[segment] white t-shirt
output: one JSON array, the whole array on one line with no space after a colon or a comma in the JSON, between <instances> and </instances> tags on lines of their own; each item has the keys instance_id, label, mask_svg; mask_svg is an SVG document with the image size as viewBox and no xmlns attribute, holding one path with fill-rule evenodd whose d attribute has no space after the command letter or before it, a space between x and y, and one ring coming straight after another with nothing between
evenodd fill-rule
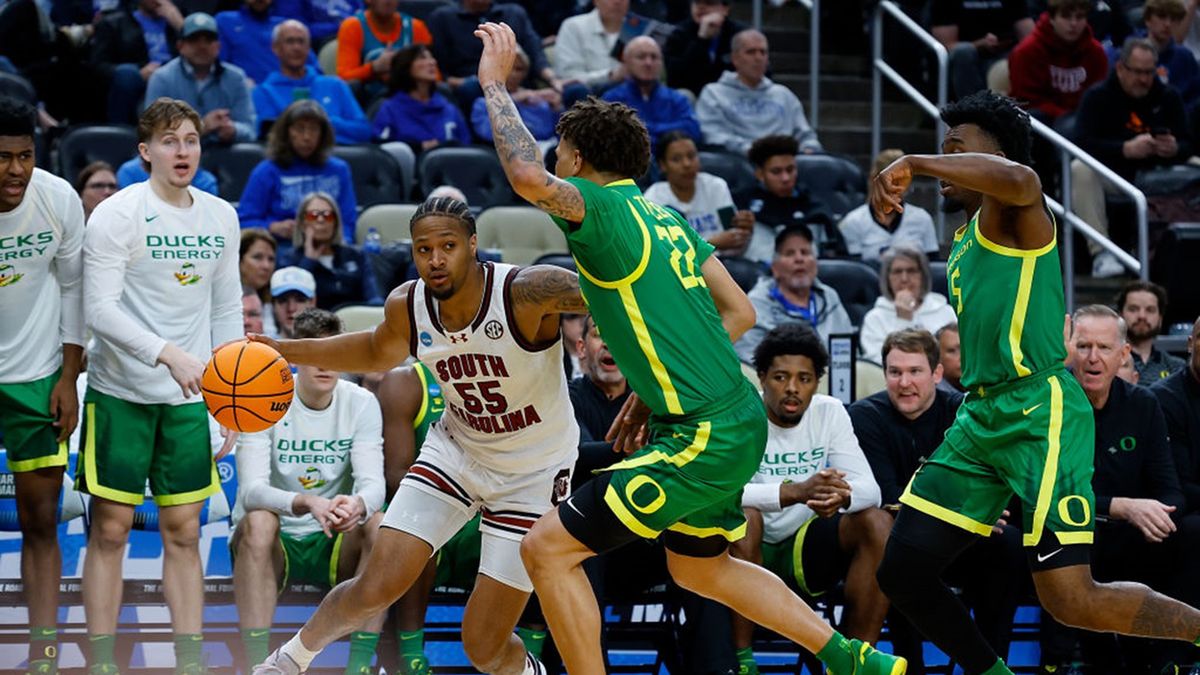
<instances>
[{"instance_id":1,"label":"white t-shirt","mask_svg":"<svg viewBox=\"0 0 1200 675\"><path fill-rule=\"evenodd\" d=\"M815 514L807 505L799 504L782 507L780 503L780 484L787 482L802 482L824 468L833 468L847 473L844 480L851 485L851 502L844 512L852 513L881 505L881 493L853 430L849 416L839 399L816 393L797 426L785 428L768 421L768 436L766 449L758 471L743 491L743 506L755 508L763 512L765 543L779 543L792 535Z\"/></svg>"},{"instance_id":2,"label":"white t-shirt","mask_svg":"<svg viewBox=\"0 0 1200 675\"><path fill-rule=\"evenodd\" d=\"M36 167L20 204L10 212L0 213L0 318L0 383L24 383L50 376L61 364L62 344L84 345L83 306L83 266L82 249L84 226L82 204L70 183Z\"/></svg>"},{"instance_id":3,"label":"white t-shirt","mask_svg":"<svg viewBox=\"0 0 1200 675\"><path fill-rule=\"evenodd\" d=\"M166 367L156 365L157 357L168 341L207 363L213 346L243 336L238 246L240 241L237 214L226 201L190 187L193 205L182 209L169 205L154 194L149 181L127 187L100 204L90 218L84 239L84 299L87 324L96 333L89 350L90 386L101 392L133 403L178 405L198 401L198 397L185 398Z\"/></svg>"},{"instance_id":4,"label":"white t-shirt","mask_svg":"<svg viewBox=\"0 0 1200 675\"><path fill-rule=\"evenodd\" d=\"M382 440L382 417L377 399L368 391L346 380L338 380L330 405L322 410L308 409L297 394L283 418L267 431L240 435L236 457L240 492L232 515L235 526L248 510L265 509L280 515L281 532L298 539L322 530L312 514L294 516L291 505L297 494L312 494L329 499L342 494L362 496L368 518L381 508L385 495Z\"/></svg>"},{"instance_id":5,"label":"white t-shirt","mask_svg":"<svg viewBox=\"0 0 1200 675\"><path fill-rule=\"evenodd\" d=\"M696 177L696 187L693 199L689 202L684 202L675 195L667 181L658 181L643 193L647 200L660 205L672 207L681 213L702 238L706 240L724 229L718 212L724 208L734 209L733 199L725 179L701 171Z\"/></svg>"},{"instance_id":6,"label":"white t-shirt","mask_svg":"<svg viewBox=\"0 0 1200 675\"><path fill-rule=\"evenodd\" d=\"M907 243L930 255L938 253L939 244L931 215L919 206L906 202L898 224L894 231L887 230L875 220L868 205L861 205L847 213L838 226L846 243L848 253L861 256L863 260L878 261L885 250L899 243Z\"/></svg>"}]
</instances>

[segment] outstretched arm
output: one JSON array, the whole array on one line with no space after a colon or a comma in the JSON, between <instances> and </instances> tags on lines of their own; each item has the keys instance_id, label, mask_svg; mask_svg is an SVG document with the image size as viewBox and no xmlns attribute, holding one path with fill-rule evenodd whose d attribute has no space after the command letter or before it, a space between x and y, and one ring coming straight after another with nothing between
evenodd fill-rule
<instances>
[{"instance_id":1,"label":"outstretched arm","mask_svg":"<svg viewBox=\"0 0 1200 675\"><path fill-rule=\"evenodd\" d=\"M488 22L480 25L474 34L483 41L484 47L478 70L478 76L484 95L498 156L513 189L522 197L548 213L572 222L582 222L585 212L583 199L578 189L546 171L541 153L533 137L525 126L505 86L505 81L512 67L516 52L516 39L512 30L504 23L497 24Z\"/></svg>"}]
</instances>

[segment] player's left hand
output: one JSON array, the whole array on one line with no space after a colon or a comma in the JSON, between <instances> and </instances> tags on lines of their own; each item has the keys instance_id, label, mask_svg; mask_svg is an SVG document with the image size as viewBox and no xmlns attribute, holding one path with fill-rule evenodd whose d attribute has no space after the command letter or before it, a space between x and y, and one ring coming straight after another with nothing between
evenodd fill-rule
<instances>
[{"instance_id":1,"label":"player's left hand","mask_svg":"<svg viewBox=\"0 0 1200 675\"><path fill-rule=\"evenodd\" d=\"M893 212L900 213L904 210L902 200L905 193L912 182L913 174L907 156L903 156L891 164L878 174L872 183L870 193L870 200L872 209L880 219Z\"/></svg>"},{"instance_id":2,"label":"player's left hand","mask_svg":"<svg viewBox=\"0 0 1200 675\"><path fill-rule=\"evenodd\" d=\"M358 526L366 513L365 505L361 497L354 495L337 495L331 501L330 513L333 517L333 530L340 532L346 532Z\"/></svg>"},{"instance_id":3,"label":"player's left hand","mask_svg":"<svg viewBox=\"0 0 1200 675\"><path fill-rule=\"evenodd\" d=\"M221 447L214 456L214 461L219 461L229 454L235 446L239 435L238 431L221 426L220 433L224 440Z\"/></svg>"},{"instance_id":4,"label":"player's left hand","mask_svg":"<svg viewBox=\"0 0 1200 675\"><path fill-rule=\"evenodd\" d=\"M650 410L635 393L631 393L623 405L606 435L605 440L613 442L613 449L616 453L628 455L640 449L646 442L645 425L650 414Z\"/></svg>"},{"instance_id":5,"label":"player's left hand","mask_svg":"<svg viewBox=\"0 0 1200 675\"><path fill-rule=\"evenodd\" d=\"M517 42L514 32L506 23L484 22L474 32L475 36L482 40L484 46L477 72L479 82L482 87L494 82L504 86L515 60Z\"/></svg>"},{"instance_id":6,"label":"player's left hand","mask_svg":"<svg viewBox=\"0 0 1200 675\"><path fill-rule=\"evenodd\" d=\"M75 380L68 378L59 378L52 390L50 400L50 413L56 417L52 425L59 430L57 441L62 442L66 441L77 426L79 405Z\"/></svg>"}]
</instances>

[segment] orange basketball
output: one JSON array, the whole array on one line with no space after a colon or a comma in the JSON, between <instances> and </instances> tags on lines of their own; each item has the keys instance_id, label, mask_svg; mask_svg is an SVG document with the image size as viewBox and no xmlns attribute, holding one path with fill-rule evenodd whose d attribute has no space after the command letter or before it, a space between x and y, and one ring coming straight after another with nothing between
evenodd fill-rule
<instances>
[{"instance_id":1,"label":"orange basketball","mask_svg":"<svg viewBox=\"0 0 1200 675\"><path fill-rule=\"evenodd\" d=\"M203 375L202 392L209 411L223 427L243 432L256 432L269 428L281 419L289 408L293 397L294 383L289 363L270 346L259 342L241 341L225 345L212 356Z\"/></svg>"}]
</instances>

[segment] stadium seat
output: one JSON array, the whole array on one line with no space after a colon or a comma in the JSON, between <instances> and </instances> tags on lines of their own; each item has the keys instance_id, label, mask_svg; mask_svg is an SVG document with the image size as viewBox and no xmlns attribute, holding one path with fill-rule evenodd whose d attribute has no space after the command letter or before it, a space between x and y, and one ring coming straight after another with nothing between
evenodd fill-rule
<instances>
[{"instance_id":1,"label":"stadium seat","mask_svg":"<svg viewBox=\"0 0 1200 675\"><path fill-rule=\"evenodd\" d=\"M548 253L540 256L530 264L537 265L552 265L573 271L577 271L577 267L574 259L569 253Z\"/></svg>"},{"instance_id":2,"label":"stadium seat","mask_svg":"<svg viewBox=\"0 0 1200 675\"><path fill-rule=\"evenodd\" d=\"M434 149L424 154L419 160L420 192L426 195L440 185L449 184L463 191L471 207L482 209L498 206L506 206L516 203L514 195L494 150L481 147L449 147Z\"/></svg>"},{"instance_id":3,"label":"stadium seat","mask_svg":"<svg viewBox=\"0 0 1200 675\"><path fill-rule=\"evenodd\" d=\"M753 167L744 157L728 153L709 151L700 151L699 156L701 170L720 177L726 181L732 194L736 195L742 192L752 189L757 183Z\"/></svg>"},{"instance_id":4,"label":"stadium seat","mask_svg":"<svg viewBox=\"0 0 1200 675\"><path fill-rule=\"evenodd\" d=\"M233 202L239 201L247 181L252 171L265 157L263 145L255 143L238 143L231 146L206 148L201 157L202 167L213 173L217 178L220 198Z\"/></svg>"},{"instance_id":5,"label":"stadium seat","mask_svg":"<svg viewBox=\"0 0 1200 675\"><path fill-rule=\"evenodd\" d=\"M384 321L384 308L380 306L352 305L344 305L335 310L335 314L341 319L345 332L354 332L372 329Z\"/></svg>"},{"instance_id":6,"label":"stadium seat","mask_svg":"<svg viewBox=\"0 0 1200 675\"><path fill-rule=\"evenodd\" d=\"M947 263L944 261L930 261L931 290L940 294L945 297L949 297L948 291L947 268Z\"/></svg>"},{"instance_id":7,"label":"stadium seat","mask_svg":"<svg viewBox=\"0 0 1200 675\"><path fill-rule=\"evenodd\" d=\"M738 285L743 291L748 293L757 283L764 274L764 268L758 263L745 258L737 257L727 257L720 260Z\"/></svg>"},{"instance_id":8,"label":"stadium seat","mask_svg":"<svg viewBox=\"0 0 1200 675\"><path fill-rule=\"evenodd\" d=\"M819 154L797 155L798 183L809 190L810 195L828 205L836 222L852 209L865 202L865 177L861 169L850 160L835 155Z\"/></svg>"},{"instance_id":9,"label":"stadium seat","mask_svg":"<svg viewBox=\"0 0 1200 675\"><path fill-rule=\"evenodd\" d=\"M818 275L822 282L834 288L838 293L854 326L860 327L865 313L873 307L880 294L878 273L870 266L860 261L824 259L819 262Z\"/></svg>"},{"instance_id":10,"label":"stadium seat","mask_svg":"<svg viewBox=\"0 0 1200 675\"><path fill-rule=\"evenodd\" d=\"M59 142L58 157L58 175L73 183L81 170L93 161L105 161L113 166L114 170L137 153L137 134L133 127L124 125L98 125L76 127L69 129Z\"/></svg>"},{"instance_id":11,"label":"stadium seat","mask_svg":"<svg viewBox=\"0 0 1200 675\"><path fill-rule=\"evenodd\" d=\"M331 76L336 76L336 56L338 43L336 38L331 40L321 47L318 56L318 62L320 70L323 74Z\"/></svg>"},{"instance_id":12,"label":"stadium seat","mask_svg":"<svg viewBox=\"0 0 1200 675\"><path fill-rule=\"evenodd\" d=\"M886 375L883 367L873 361L858 359L855 364L855 382L854 397L856 401L862 399L886 389Z\"/></svg>"},{"instance_id":13,"label":"stadium seat","mask_svg":"<svg viewBox=\"0 0 1200 675\"><path fill-rule=\"evenodd\" d=\"M493 207L484 211L477 220L478 247L482 249L501 249L503 262L520 265L527 265L546 253L562 252L567 250L566 240L562 232L545 213L535 208L526 206Z\"/></svg>"},{"instance_id":14,"label":"stadium seat","mask_svg":"<svg viewBox=\"0 0 1200 675\"><path fill-rule=\"evenodd\" d=\"M377 204L369 207L359 216L356 227L356 243L361 246L364 242L367 234L372 226L379 232L384 243L410 240L409 222L419 205L415 204Z\"/></svg>"},{"instance_id":15,"label":"stadium seat","mask_svg":"<svg viewBox=\"0 0 1200 675\"><path fill-rule=\"evenodd\" d=\"M413 188L415 184L415 172L416 158L412 149L407 143L394 141L382 144L378 147L393 157L401 168L401 201L407 201L413 198Z\"/></svg>"},{"instance_id":16,"label":"stadium seat","mask_svg":"<svg viewBox=\"0 0 1200 675\"><path fill-rule=\"evenodd\" d=\"M361 209L375 204L404 202L407 198L402 194L403 178L399 163L388 153L376 146L368 144L351 146L334 146L333 155L347 162L350 166L356 199Z\"/></svg>"}]
</instances>

